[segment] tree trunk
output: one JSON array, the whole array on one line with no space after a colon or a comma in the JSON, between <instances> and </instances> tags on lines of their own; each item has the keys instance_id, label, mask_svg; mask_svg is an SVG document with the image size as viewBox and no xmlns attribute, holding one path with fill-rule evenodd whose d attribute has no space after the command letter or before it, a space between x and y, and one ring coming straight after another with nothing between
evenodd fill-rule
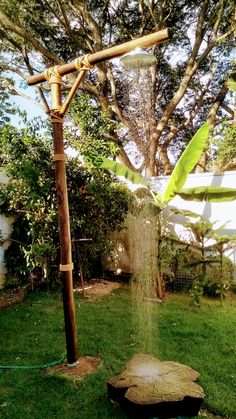
<instances>
[{"instance_id":1,"label":"tree trunk","mask_svg":"<svg viewBox=\"0 0 236 419\"><path fill-rule=\"evenodd\" d=\"M207 151L203 152L195 169L195 173L204 173L206 170L207 160L208 162L207 156L207 152L205 152Z\"/></svg>"},{"instance_id":2,"label":"tree trunk","mask_svg":"<svg viewBox=\"0 0 236 419\"><path fill-rule=\"evenodd\" d=\"M169 158L167 153L167 149L164 147L159 146L158 148L158 152L163 166L164 174L166 175L170 175L172 170L171 167Z\"/></svg>"},{"instance_id":3,"label":"tree trunk","mask_svg":"<svg viewBox=\"0 0 236 419\"><path fill-rule=\"evenodd\" d=\"M225 84L223 84L218 94L209 111L206 122L213 127L215 126L216 122L216 115L219 108L222 104L229 89L228 88ZM208 156L207 151L204 151L195 169L196 174L197 173L202 173L206 171L206 167L208 162Z\"/></svg>"}]
</instances>

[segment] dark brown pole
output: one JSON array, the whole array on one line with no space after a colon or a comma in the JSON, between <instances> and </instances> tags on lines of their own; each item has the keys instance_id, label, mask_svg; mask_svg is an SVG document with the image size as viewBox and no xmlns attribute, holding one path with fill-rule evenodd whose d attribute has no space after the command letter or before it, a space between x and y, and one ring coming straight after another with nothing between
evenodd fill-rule
<instances>
[{"instance_id":1,"label":"dark brown pole","mask_svg":"<svg viewBox=\"0 0 236 419\"><path fill-rule=\"evenodd\" d=\"M55 174L58 203L58 213L60 237L60 257L61 267L60 265L63 290L63 302L65 327L67 354L67 361L69 365L74 365L78 359L77 346L77 335L75 313L73 292L72 265L70 227L69 216L68 199L66 179L65 161L55 160ZM53 127L53 136L55 159L57 155L64 155L63 128L62 123L58 123L55 119L52 123Z\"/></svg>"},{"instance_id":2,"label":"dark brown pole","mask_svg":"<svg viewBox=\"0 0 236 419\"><path fill-rule=\"evenodd\" d=\"M59 110L61 106L61 86L60 79L55 78L50 84L51 85L52 101L51 116L53 131L54 155L56 188L57 192L58 204L59 232L60 238L60 267L63 290L63 297L64 317L66 341L67 353L67 362L69 366L75 366L78 358L77 345L77 334L75 312L73 290L73 283L72 272L73 266L72 262L71 239L70 231L69 210L67 189L65 164L66 158L64 151L63 130L63 119L60 117Z\"/></svg>"}]
</instances>

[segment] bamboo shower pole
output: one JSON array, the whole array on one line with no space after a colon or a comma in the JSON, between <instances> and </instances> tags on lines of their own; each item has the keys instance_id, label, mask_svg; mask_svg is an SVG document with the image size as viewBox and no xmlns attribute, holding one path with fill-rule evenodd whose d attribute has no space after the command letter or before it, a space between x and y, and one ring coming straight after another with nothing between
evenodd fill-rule
<instances>
[{"instance_id":1,"label":"bamboo shower pole","mask_svg":"<svg viewBox=\"0 0 236 419\"><path fill-rule=\"evenodd\" d=\"M62 284L64 319L67 354L67 362L69 366L76 366L78 357L77 340L77 334L75 312L73 290L73 281L72 272L73 268L72 257L71 240L69 216L69 211L65 164L66 162L66 156L64 150L63 127L63 119L60 113L62 107L61 98L61 86L62 80L60 75L57 70L57 67L45 71L45 76L48 81L50 86L52 99L51 106L51 119L53 131L53 138L54 154L53 158L55 166L55 174L58 208L59 233L60 239L60 268Z\"/></svg>"},{"instance_id":2,"label":"bamboo shower pole","mask_svg":"<svg viewBox=\"0 0 236 419\"><path fill-rule=\"evenodd\" d=\"M31 76L26 79L29 85L34 85L48 80L51 92L51 106L50 113L53 130L54 158L55 166L55 175L58 203L58 212L60 243L60 266L63 288L63 301L65 330L67 353L67 362L69 366L76 366L78 358L77 333L74 302L72 272L73 268L71 246L69 211L65 164L66 160L66 156L64 151L63 128L63 118L87 70L96 64L106 60L120 56L138 47L145 48L161 43L169 39L168 29L164 29L159 31L108 49L85 56L80 57L70 63L59 66L52 67L37 75ZM61 91L62 76L76 71L80 72L64 104L62 106Z\"/></svg>"}]
</instances>

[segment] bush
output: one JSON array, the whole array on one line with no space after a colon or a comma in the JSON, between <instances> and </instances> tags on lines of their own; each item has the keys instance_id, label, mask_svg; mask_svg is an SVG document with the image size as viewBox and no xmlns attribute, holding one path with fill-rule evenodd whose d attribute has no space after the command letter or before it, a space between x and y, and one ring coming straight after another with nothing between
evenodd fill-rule
<instances>
[{"instance_id":1,"label":"bush","mask_svg":"<svg viewBox=\"0 0 236 419\"><path fill-rule=\"evenodd\" d=\"M52 155L51 140L42 137L31 128L18 131L10 125L1 130L2 161L7 167L8 184L1 189L2 204L1 208L15 216L15 221L12 236L12 244L6 253L6 264L11 277L18 277L22 282L33 275L55 283L59 264L60 254L57 208L57 195L55 187L54 170ZM128 206L130 195L129 190L108 173L103 171L86 169L78 159L70 159L67 166L67 178L71 227L71 233L75 263L74 275L78 279L80 262L86 275L91 276L98 267L100 256L110 251L109 233L121 228ZM92 238L91 244L75 246L76 241L83 238Z\"/></svg>"}]
</instances>

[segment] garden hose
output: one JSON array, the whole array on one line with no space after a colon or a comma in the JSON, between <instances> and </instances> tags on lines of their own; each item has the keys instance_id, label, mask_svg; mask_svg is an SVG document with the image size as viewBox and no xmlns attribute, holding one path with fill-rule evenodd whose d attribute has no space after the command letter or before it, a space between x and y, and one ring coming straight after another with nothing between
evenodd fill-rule
<instances>
[{"instance_id":1,"label":"garden hose","mask_svg":"<svg viewBox=\"0 0 236 419\"><path fill-rule=\"evenodd\" d=\"M58 364L66 359L66 356L63 356L62 358L56 361L43 365L23 365L0 365L0 369L45 369L47 368L55 365Z\"/></svg>"}]
</instances>

